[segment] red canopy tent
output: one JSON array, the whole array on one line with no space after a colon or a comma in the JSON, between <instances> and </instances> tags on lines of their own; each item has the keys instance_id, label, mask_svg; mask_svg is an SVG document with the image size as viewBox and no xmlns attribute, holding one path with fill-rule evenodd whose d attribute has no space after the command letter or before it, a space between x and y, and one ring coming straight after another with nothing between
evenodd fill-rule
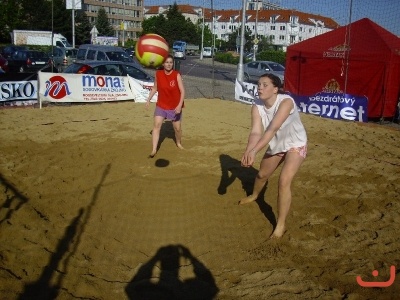
<instances>
[{"instance_id":1,"label":"red canopy tent","mask_svg":"<svg viewBox=\"0 0 400 300\"><path fill-rule=\"evenodd\" d=\"M394 117L400 94L400 38L365 17L358 21L288 47L286 55L285 90L297 95L308 96L323 91L330 91L360 96L366 96L368 100L368 118L375 118Z\"/></svg>"}]
</instances>

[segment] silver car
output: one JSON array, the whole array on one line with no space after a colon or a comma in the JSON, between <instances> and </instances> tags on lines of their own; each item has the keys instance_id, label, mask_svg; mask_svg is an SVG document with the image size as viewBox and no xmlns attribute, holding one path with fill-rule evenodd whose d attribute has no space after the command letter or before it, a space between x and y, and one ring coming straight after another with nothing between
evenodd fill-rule
<instances>
[{"instance_id":1,"label":"silver car","mask_svg":"<svg viewBox=\"0 0 400 300\"><path fill-rule=\"evenodd\" d=\"M245 63L243 66L244 77L244 81L253 83L257 83L260 76L266 73L271 73L277 76L281 79L283 85L284 80L284 76L285 68L284 66L278 63L271 61L250 61L252 62Z\"/></svg>"},{"instance_id":2,"label":"silver car","mask_svg":"<svg viewBox=\"0 0 400 300\"><path fill-rule=\"evenodd\" d=\"M63 72L64 69L68 66L74 62L75 62L78 49L74 48L66 48L55 46L54 46L51 53L51 51L50 50L49 56L51 57L53 61L53 65L59 73Z\"/></svg>"},{"instance_id":3,"label":"silver car","mask_svg":"<svg viewBox=\"0 0 400 300\"><path fill-rule=\"evenodd\" d=\"M176 50L174 50L173 53L174 58L181 59L185 60L186 59L186 55L185 52Z\"/></svg>"}]
</instances>

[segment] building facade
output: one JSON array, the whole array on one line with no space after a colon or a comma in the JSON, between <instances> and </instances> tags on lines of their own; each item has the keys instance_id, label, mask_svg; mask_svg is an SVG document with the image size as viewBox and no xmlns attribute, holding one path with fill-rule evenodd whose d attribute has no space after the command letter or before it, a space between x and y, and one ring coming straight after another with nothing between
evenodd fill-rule
<instances>
[{"instance_id":1,"label":"building facade","mask_svg":"<svg viewBox=\"0 0 400 300\"><path fill-rule=\"evenodd\" d=\"M265 36L275 46L284 50L290 45L329 31L339 27L339 24L332 19L327 17L291 10L281 8L278 4L263 0L248 0L247 3L245 19L247 28L255 38L254 42ZM161 14L165 14L171 5L148 6L144 7L144 0L83 0L82 7L92 24L96 22L98 10L104 8L109 18L109 22L113 27L115 31L115 35L123 46L128 39L137 40L142 29L141 25L143 20ZM226 41L229 39L229 35L236 31L240 28L242 21L242 9L230 10L212 10L201 6L181 5L177 7L184 17L189 19L195 24L204 22L214 34L216 38Z\"/></svg>"},{"instance_id":2,"label":"building facade","mask_svg":"<svg viewBox=\"0 0 400 300\"><path fill-rule=\"evenodd\" d=\"M305 40L332 30L339 27L338 23L332 19L327 17L292 10L284 9L275 4L272 4L266 1L248 0L245 18L245 26L255 38L253 42L257 43L257 41L263 37L268 38L271 44L285 51L289 45ZM206 8L187 5L178 5L179 10L185 17L190 19L193 23L202 22L204 13L204 24L209 27L216 37L224 41L228 40L230 35L235 32L241 27L242 19L242 9L232 10L213 10ZM164 13L168 10L169 6L146 6L144 9L144 19Z\"/></svg>"},{"instance_id":3,"label":"building facade","mask_svg":"<svg viewBox=\"0 0 400 300\"><path fill-rule=\"evenodd\" d=\"M123 46L128 39L138 40L138 34L142 31L143 11L144 11L143 0L83 0L82 8L87 15L91 24L96 22L98 11L100 8L104 8L108 16L109 22L114 29L115 35Z\"/></svg>"}]
</instances>

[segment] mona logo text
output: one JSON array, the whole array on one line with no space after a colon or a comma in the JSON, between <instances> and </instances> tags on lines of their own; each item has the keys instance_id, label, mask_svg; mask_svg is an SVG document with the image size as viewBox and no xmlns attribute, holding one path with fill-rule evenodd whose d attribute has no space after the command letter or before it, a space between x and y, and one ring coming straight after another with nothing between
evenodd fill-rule
<instances>
[{"instance_id":1,"label":"mona logo text","mask_svg":"<svg viewBox=\"0 0 400 300\"><path fill-rule=\"evenodd\" d=\"M83 91L91 91L114 92L120 92L125 91L125 85L122 77L110 76L103 76L87 75L83 75L82 78Z\"/></svg>"}]
</instances>

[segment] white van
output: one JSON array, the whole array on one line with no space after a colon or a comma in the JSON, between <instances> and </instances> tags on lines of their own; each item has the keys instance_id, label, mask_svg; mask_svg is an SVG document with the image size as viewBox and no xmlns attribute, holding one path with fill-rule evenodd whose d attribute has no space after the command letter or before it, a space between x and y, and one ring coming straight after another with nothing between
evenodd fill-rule
<instances>
[{"instance_id":1,"label":"white van","mask_svg":"<svg viewBox=\"0 0 400 300\"><path fill-rule=\"evenodd\" d=\"M203 57L209 57L211 58L213 56L212 51L212 47L203 47Z\"/></svg>"}]
</instances>

